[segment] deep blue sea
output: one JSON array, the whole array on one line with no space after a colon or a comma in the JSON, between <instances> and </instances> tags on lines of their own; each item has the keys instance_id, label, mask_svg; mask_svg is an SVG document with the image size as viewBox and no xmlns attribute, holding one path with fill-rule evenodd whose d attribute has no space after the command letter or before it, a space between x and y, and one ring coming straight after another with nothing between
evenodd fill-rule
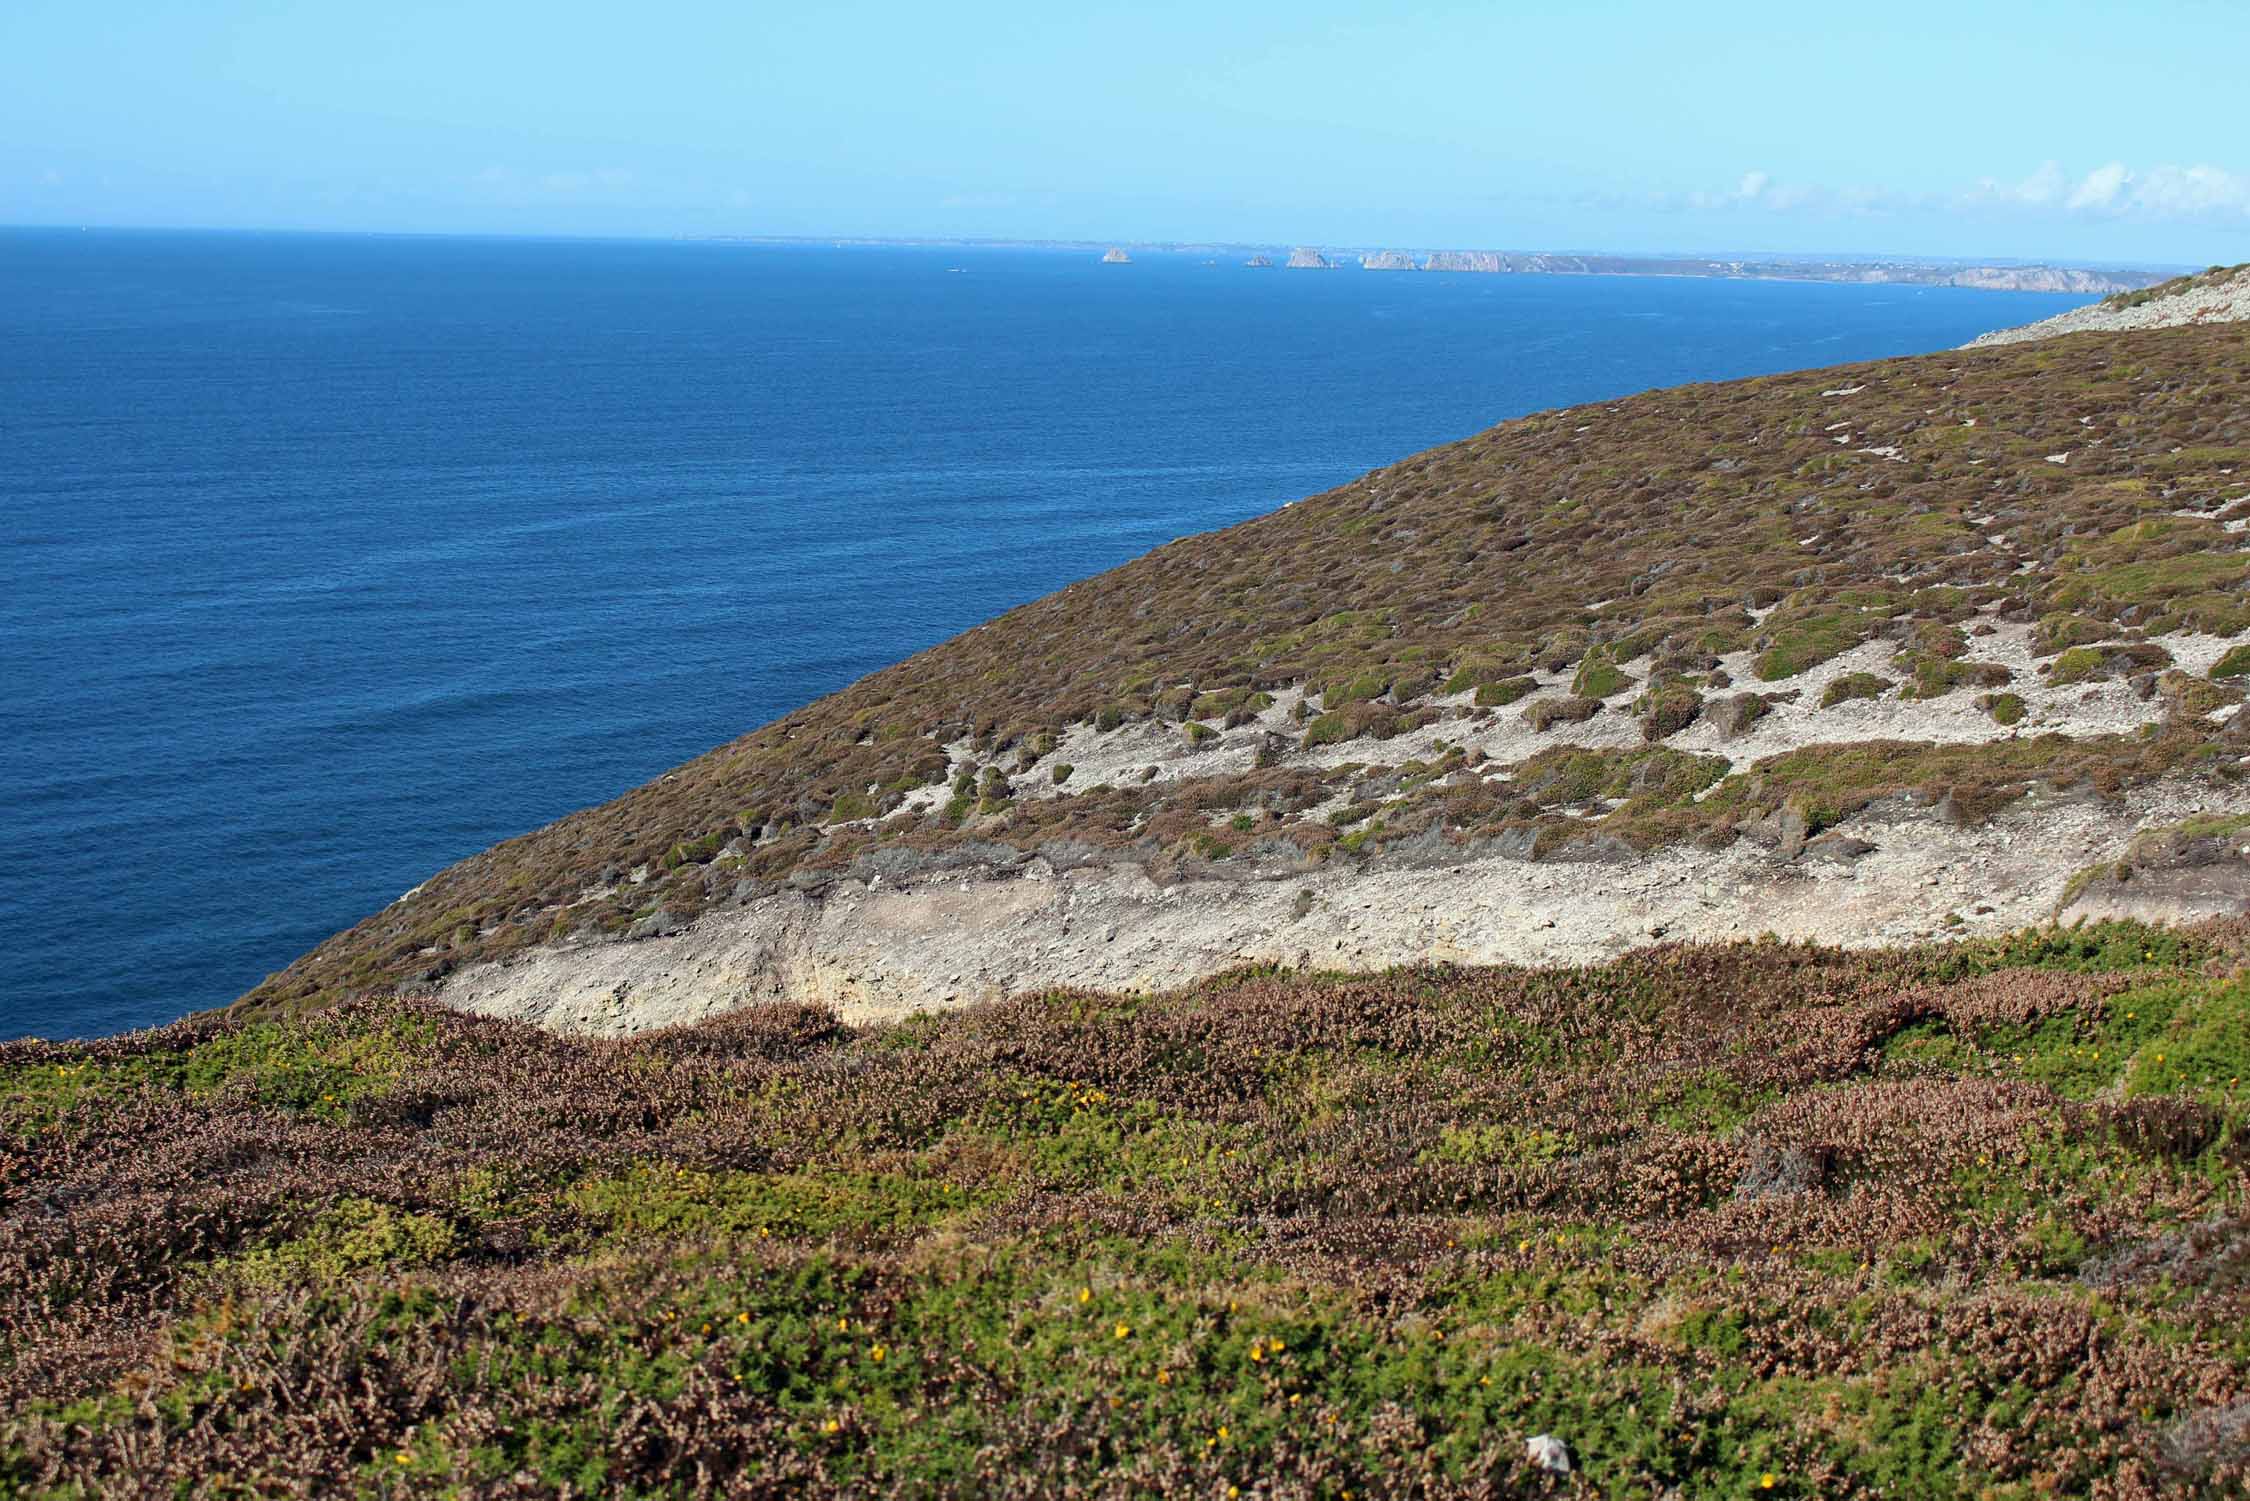
<instances>
[{"instance_id":1,"label":"deep blue sea","mask_svg":"<svg viewBox=\"0 0 2250 1501\"><path fill-rule=\"evenodd\" d=\"M1517 413L1652 387L1940 348L2084 299L1942 290L1658 280L1274 271L1158 254L1121 268L1050 251L0 230L0 1036L106 1034L220 1003L459 856L640 783L681 760L1004 609L1184 534L1225 525Z\"/></svg>"}]
</instances>

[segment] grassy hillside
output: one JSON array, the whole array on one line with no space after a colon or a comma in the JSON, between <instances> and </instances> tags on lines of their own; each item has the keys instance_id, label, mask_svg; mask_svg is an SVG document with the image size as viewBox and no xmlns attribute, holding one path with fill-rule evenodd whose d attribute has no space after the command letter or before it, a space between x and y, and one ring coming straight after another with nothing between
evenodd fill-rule
<instances>
[{"instance_id":1,"label":"grassy hillside","mask_svg":"<svg viewBox=\"0 0 2250 1501\"><path fill-rule=\"evenodd\" d=\"M1972 627L2034 621L2049 658L2098 642L2116 649L2073 667L2098 677L2129 668L2132 648L2165 631L2250 629L2250 560L2226 525L2250 511L2250 334L2221 327L2095 337L1682 388L1513 421L1227 531L1190 538L1017 610L701 757L628 795L462 862L263 984L244 1003L257 1013L319 1005L571 935L610 935L789 886L815 890L884 850L1029 849L1052 841L1193 867L1283 846L1313 859L1379 857L1388 840L1521 833L1543 846L1610 833L1637 847L1690 838L1716 842L1793 799L1817 822L1898 787L1955 791L1958 806L1985 812L2040 779L2107 789L2216 758L2206 713L2243 695L2233 681L2166 680L2173 733L2014 744L2000 757L1906 744L1844 762L1818 754L1760 768L1606 755L1509 784L1445 785L1460 761L1403 768L1401 786L1430 793L1349 834L1311 813L1359 773L1292 763L1294 747L1363 741L1379 767L1384 739L1451 713L1505 713L1531 667L1577 669L1588 693L1639 683L1652 735L1732 691L1786 692L1793 676L1869 639L1897 643L1896 671L1919 696L1990 693L1996 683L1960 664ZM1042 801L1016 795L1027 783L1071 774L1051 753L1064 728L1175 721L1192 738L1238 723L1288 684L1318 695L1255 772L1143 786L1129 779ZM1565 806L1587 786L1636 794L1601 817ZM1719 654L1755 650L1753 681L1726 683ZM1476 695L1469 709L1435 707L1444 693Z\"/></svg>"},{"instance_id":2,"label":"grassy hillside","mask_svg":"<svg viewBox=\"0 0 2250 1501\"><path fill-rule=\"evenodd\" d=\"M1848 955L1774 943L1657 950L1587 971L1409 970L1371 978L1239 975L1155 998L1056 993L855 1033L813 1009L766 1009L691 1031L595 1045L388 1000L275 1023L202 1022L113 1042L0 1046L0 1495L880 1495L2137 1497L2241 1495L2250 1478L2250 925L2183 934L2120 925L1905 952ZM1567 1480L1525 1466L1525 1439L1546 1432L1570 1446Z\"/></svg>"}]
</instances>

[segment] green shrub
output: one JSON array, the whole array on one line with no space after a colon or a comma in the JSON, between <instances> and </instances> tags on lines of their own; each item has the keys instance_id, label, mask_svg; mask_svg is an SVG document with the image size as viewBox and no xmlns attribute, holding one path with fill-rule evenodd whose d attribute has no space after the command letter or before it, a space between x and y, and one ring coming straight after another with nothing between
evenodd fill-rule
<instances>
[{"instance_id":1,"label":"green shrub","mask_svg":"<svg viewBox=\"0 0 2250 1501\"><path fill-rule=\"evenodd\" d=\"M1692 688L1678 682L1668 682L1654 688L1639 702L1643 739L1651 743L1662 740L1692 724L1701 713L1703 702L1701 695Z\"/></svg>"},{"instance_id":2,"label":"green shrub","mask_svg":"<svg viewBox=\"0 0 2250 1501\"><path fill-rule=\"evenodd\" d=\"M1755 662L1755 675L1762 681L1776 681L1791 677L1829 660L1862 642L1866 622L1858 611L1808 614L1785 620L1778 618L1767 622L1768 645Z\"/></svg>"},{"instance_id":3,"label":"green shrub","mask_svg":"<svg viewBox=\"0 0 2250 1501\"><path fill-rule=\"evenodd\" d=\"M1058 763L1051 769L1051 777L1054 785L1060 786L1068 782L1074 772L1075 767L1068 763Z\"/></svg>"},{"instance_id":4,"label":"green shrub","mask_svg":"<svg viewBox=\"0 0 2250 1501\"><path fill-rule=\"evenodd\" d=\"M1576 723L1586 721L1603 708L1601 699L1588 697L1566 697L1557 699L1543 699L1532 704L1525 709L1522 719L1535 730L1542 733L1559 723Z\"/></svg>"},{"instance_id":5,"label":"green shrub","mask_svg":"<svg viewBox=\"0 0 2250 1501\"><path fill-rule=\"evenodd\" d=\"M2215 679L2250 676L2250 645L2241 645L2229 649L2210 670L2209 676Z\"/></svg>"},{"instance_id":6,"label":"green shrub","mask_svg":"<svg viewBox=\"0 0 2250 1501\"><path fill-rule=\"evenodd\" d=\"M831 806L827 822L834 824L868 819L875 816L878 810L872 797L863 792L851 791L840 795Z\"/></svg>"},{"instance_id":7,"label":"green shrub","mask_svg":"<svg viewBox=\"0 0 2250 1501\"><path fill-rule=\"evenodd\" d=\"M1592 699L1607 699L1625 690L1635 680L1614 664L1607 650L1600 650L1587 654L1574 677L1571 690L1575 696Z\"/></svg>"},{"instance_id":8,"label":"green shrub","mask_svg":"<svg viewBox=\"0 0 2250 1501\"><path fill-rule=\"evenodd\" d=\"M2068 612L2052 612L2041 617L2035 630L2035 640L2042 653L2051 653L2100 640L2111 633L2112 628L2101 622Z\"/></svg>"},{"instance_id":9,"label":"green shrub","mask_svg":"<svg viewBox=\"0 0 2250 1501\"><path fill-rule=\"evenodd\" d=\"M1386 674L1378 671L1368 671L1329 683L1322 689L1323 708L1334 711L1354 703L1372 701L1390 692L1392 679Z\"/></svg>"},{"instance_id":10,"label":"green shrub","mask_svg":"<svg viewBox=\"0 0 2250 1501\"><path fill-rule=\"evenodd\" d=\"M1823 693L1819 707L1828 708L1847 701L1876 698L1896 685L1891 680L1866 672L1855 672L1842 675L1831 681Z\"/></svg>"},{"instance_id":11,"label":"green shrub","mask_svg":"<svg viewBox=\"0 0 2250 1501\"><path fill-rule=\"evenodd\" d=\"M1900 693L1901 700L1925 700L1937 698L1965 686L1998 688L2011 680L2009 669L1995 663L1965 661L1930 652L1912 652L1894 658L1894 665L1910 674Z\"/></svg>"},{"instance_id":12,"label":"green shrub","mask_svg":"<svg viewBox=\"0 0 2250 1501\"><path fill-rule=\"evenodd\" d=\"M2001 726L2012 726L2022 721L2027 713L2027 705L2020 695L2010 692L1994 694L1986 694L1979 698L1979 705Z\"/></svg>"},{"instance_id":13,"label":"green shrub","mask_svg":"<svg viewBox=\"0 0 2250 1501\"><path fill-rule=\"evenodd\" d=\"M1537 691L1538 685L1534 677L1518 676L1477 686L1474 702L1479 707L1496 707L1510 705Z\"/></svg>"}]
</instances>

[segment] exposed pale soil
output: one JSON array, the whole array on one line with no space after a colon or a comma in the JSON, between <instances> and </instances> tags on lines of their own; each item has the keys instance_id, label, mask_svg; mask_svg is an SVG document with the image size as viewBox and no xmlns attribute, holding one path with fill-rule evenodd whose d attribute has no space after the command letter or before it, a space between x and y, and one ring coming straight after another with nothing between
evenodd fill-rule
<instances>
[{"instance_id":1,"label":"exposed pale soil","mask_svg":"<svg viewBox=\"0 0 2250 1501\"><path fill-rule=\"evenodd\" d=\"M1362 970L1418 961L1584 963L1651 941L1776 935L1854 946L2010 929L2053 917L2075 871L2121 857L2137 831L2203 812L2250 812L2250 797L2179 782L2106 804L2083 794L2034 794L1985 827L1956 828L1907 797L1881 801L1798 853L1743 839L1720 853L1679 846L1627 859L1527 861L1471 846L1358 864L1255 863L1224 878L1163 879L1135 861L1060 870L1043 857L1012 866L975 865L911 880L847 879L819 894L783 892L707 913L687 931L626 944L568 941L450 975L440 993L452 1005L575 1031L618 1033L689 1022L763 999L822 1000L856 1021L1051 986L1156 989L1248 963ZM2028 712L2017 726L2001 726L1968 689L1925 700L1901 699L1898 688L1820 708L1828 684L1857 671L1897 677L1892 642L1870 642L1776 684L1758 684L1748 652L1722 659L1740 686L1795 692L1735 738L1700 719L1663 743L1747 767L1762 758L1814 745L1887 740L1975 744L2027 734L2115 735L2155 723L2159 709L2126 680L2047 686L2029 626L1999 624L1973 639L1967 660L2006 667ZM1285 690L1252 722L1192 749L1176 724L1072 725L1047 760L1018 780L1020 797L1061 798L1104 783L1179 780L1245 771L1268 736L1298 738L1300 690ZM1533 731L1523 711L1542 698L1568 695L1570 673L1540 673L1541 692L1506 709L1475 710L1467 693L1441 701L1449 717L1408 735L1286 751L1287 765L1401 764L1461 745L1509 766L1552 746L1627 747L1643 743L1631 685L1586 722ZM2183 921L2242 909L2243 872L2205 869L2076 892L2070 913ZM2249 637L2181 634L2157 638L2179 668L2200 676ZM956 772L975 769L975 749L965 741L948 748ZM933 806L948 794L942 784L914 794ZM1064 785L1051 780L1055 763L1073 768Z\"/></svg>"},{"instance_id":2,"label":"exposed pale soil","mask_svg":"<svg viewBox=\"0 0 2250 1501\"><path fill-rule=\"evenodd\" d=\"M582 943L546 948L510 964L473 966L448 978L440 997L456 1007L574 1032L622 1034L698 1020L763 999L826 1002L851 1022L957 1005L1014 991L1059 986L1157 990L1249 963L1361 971L1424 960L1476 963L1582 963L1657 941L1780 936L1862 948L1933 936L2005 932L2052 916L2074 870L2119 856L2137 831L2202 812L2250 812L2250 791L2227 796L2176 783L2104 803L2078 794L2035 793L1983 827L1951 828L1933 810L1892 798L1850 819L1792 860L1746 839L1719 853L1674 848L1622 863L1530 862L1486 854L1430 866L1384 865L1363 871L1270 867L1231 879L1160 883L1136 865L1060 870L1037 858L1012 875L958 874L903 889L880 882L843 881L822 898L784 893L707 914L687 933L628 944ZM2183 920L2241 909L2235 887L2208 901L2182 890L2169 901L2152 885L2134 915Z\"/></svg>"}]
</instances>

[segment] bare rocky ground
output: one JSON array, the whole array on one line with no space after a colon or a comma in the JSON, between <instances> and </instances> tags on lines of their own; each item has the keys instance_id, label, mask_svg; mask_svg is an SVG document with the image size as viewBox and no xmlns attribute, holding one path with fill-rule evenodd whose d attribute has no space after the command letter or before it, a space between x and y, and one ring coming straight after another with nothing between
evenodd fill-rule
<instances>
[{"instance_id":1,"label":"bare rocky ground","mask_svg":"<svg viewBox=\"0 0 2250 1501\"><path fill-rule=\"evenodd\" d=\"M2138 831L2175 824L2198 813L2250 813L2250 793L2227 801L2188 783L2151 788L2109 804L2079 794L2034 794L1983 827L1952 827L1942 810L1892 798L1809 843L1747 839L1720 853L1676 848L1622 863L1533 862L1497 856L1363 870L1269 867L1236 879L1159 882L1135 864L1058 870L1042 859L905 887L847 880L817 898L787 892L707 915L688 932L632 943L553 946L510 964L472 967L450 978L441 997L458 1008L574 1032L619 1035L700 1020L757 1001L786 997L827 1003L855 1023L1059 985L1156 990L1247 964L1362 971L1415 962L1579 964L1659 941L1750 939L1762 934L1854 947L2008 931L2059 916L2122 915L2180 921L2243 910L2250 866L2232 844L2181 882L2095 883L2064 905L2074 872L2120 860Z\"/></svg>"},{"instance_id":2,"label":"bare rocky ground","mask_svg":"<svg viewBox=\"0 0 2250 1501\"><path fill-rule=\"evenodd\" d=\"M2134 330L2250 320L2250 267L2236 268L2230 277L2207 277L2178 293L2129 306L2118 306L2106 300L2032 324L1987 333L1962 346L1971 349L2040 340L2076 332Z\"/></svg>"}]
</instances>

